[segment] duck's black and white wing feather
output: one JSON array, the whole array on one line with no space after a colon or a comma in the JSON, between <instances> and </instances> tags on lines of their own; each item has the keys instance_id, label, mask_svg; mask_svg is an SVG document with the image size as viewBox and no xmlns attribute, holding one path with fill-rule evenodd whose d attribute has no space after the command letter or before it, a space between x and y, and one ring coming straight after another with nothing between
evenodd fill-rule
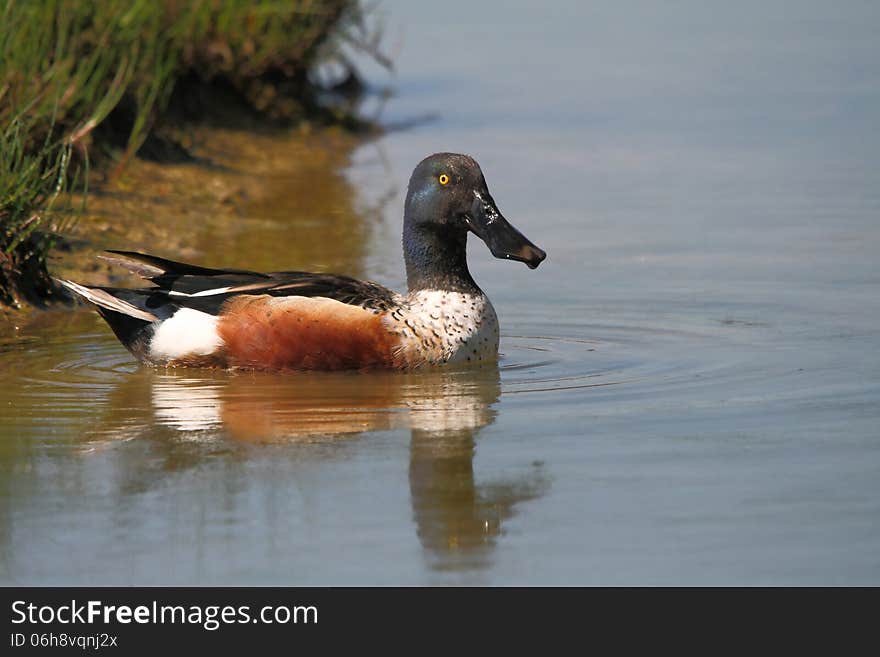
<instances>
[{"instance_id":1,"label":"duck's black and white wing feather","mask_svg":"<svg viewBox=\"0 0 880 657\"><path fill-rule=\"evenodd\" d=\"M322 297L373 310L385 310L393 305L394 292L378 284L340 275L293 271L265 273L232 269L213 269L181 263L149 255L124 251L109 251L103 258L121 266L154 283L156 287L137 291L148 296L153 307L162 297L168 302L216 314L224 302L231 296L243 294L254 295Z\"/></svg>"}]
</instances>

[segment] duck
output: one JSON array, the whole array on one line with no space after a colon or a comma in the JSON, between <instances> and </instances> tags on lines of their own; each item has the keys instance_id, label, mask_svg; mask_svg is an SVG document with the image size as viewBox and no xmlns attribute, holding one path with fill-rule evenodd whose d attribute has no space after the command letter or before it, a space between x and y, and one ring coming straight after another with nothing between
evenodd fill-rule
<instances>
[{"instance_id":1,"label":"duck","mask_svg":"<svg viewBox=\"0 0 880 657\"><path fill-rule=\"evenodd\" d=\"M202 367L235 370L409 370L453 364L496 362L499 355L499 322L492 304L470 275L466 255L468 233L476 234L496 258L522 262L534 270L547 255L505 219L491 195L480 166L471 156L454 153L436 153L420 161L410 177L405 200L402 242L408 292L399 293L377 283L335 274L288 271L263 273L245 270L207 268L132 251L110 250L99 256L152 283L151 287L125 288L83 285L70 280L56 281L74 295L94 306L121 342L138 361L153 367Z\"/></svg>"}]
</instances>

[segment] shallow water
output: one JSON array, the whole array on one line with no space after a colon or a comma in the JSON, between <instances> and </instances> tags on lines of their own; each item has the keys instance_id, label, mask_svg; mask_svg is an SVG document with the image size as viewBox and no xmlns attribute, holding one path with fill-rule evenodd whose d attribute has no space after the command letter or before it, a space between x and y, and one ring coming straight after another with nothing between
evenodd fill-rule
<instances>
[{"instance_id":1,"label":"shallow water","mask_svg":"<svg viewBox=\"0 0 880 657\"><path fill-rule=\"evenodd\" d=\"M493 259L476 239L470 245L472 272L493 300L503 326L499 367L406 374L236 374L152 371L138 367L93 312L45 312L0 344L0 580L20 584L880 584L880 571L880 81L879 14L870 4L841 7L755 3L731 6L556 4L553 14L529 3L507 5L503 15L471 2L424 6L386 1L390 36L403 25L396 97L381 110L391 124L434 113L434 120L360 148L348 173L355 198L341 212L317 203L333 230L318 259L396 287L403 285L399 240L403 194L411 167L429 151L462 150L477 156L502 212L550 255L537 271ZM314 266L314 250L293 246L302 230L315 240L315 222L288 207L300 202L280 180L266 198L241 206L247 236L210 227L193 239L200 263L244 266L263 235L272 245L253 259L266 269Z\"/></svg>"}]
</instances>

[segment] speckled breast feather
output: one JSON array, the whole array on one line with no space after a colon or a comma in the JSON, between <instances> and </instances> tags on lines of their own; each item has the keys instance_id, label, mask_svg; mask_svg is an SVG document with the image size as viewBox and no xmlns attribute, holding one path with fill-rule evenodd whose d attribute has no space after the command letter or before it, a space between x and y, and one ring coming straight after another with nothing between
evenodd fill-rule
<instances>
[{"instance_id":1,"label":"speckled breast feather","mask_svg":"<svg viewBox=\"0 0 880 657\"><path fill-rule=\"evenodd\" d=\"M396 308L384 316L383 320L389 331L399 336L398 356L411 368L425 364L479 362L496 360L499 341L499 326L495 311L486 295L438 290L418 290L398 298Z\"/></svg>"}]
</instances>

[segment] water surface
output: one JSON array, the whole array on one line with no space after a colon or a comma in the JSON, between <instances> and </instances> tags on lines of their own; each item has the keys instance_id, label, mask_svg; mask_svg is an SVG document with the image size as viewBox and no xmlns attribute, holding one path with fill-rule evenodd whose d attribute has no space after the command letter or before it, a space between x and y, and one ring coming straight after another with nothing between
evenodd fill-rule
<instances>
[{"instance_id":1,"label":"water surface","mask_svg":"<svg viewBox=\"0 0 880 657\"><path fill-rule=\"evenodd\" d=\"M394 97L381 111L389 125L431 115L434 119L357 150L343 185L274 179L260 199L242 200L239 221L228 227L196 225L186 245L203 264L336 270L403 287L399 237L406 180L413 166L430 151L465 151L477 157L504 215L550 255L538 270L497 260L473 237L469 249L473 275L493 300L503 326L499 367L406 374L238 374L152 371L137 366L93 312L43 312L0 346L0 582L30 584L880 584L880 44L880 12L870 3L629 4L605 3L508 3L503 13L474 3L385 3L391 43L403 33Z\"/></svg>"}]
</instances>

